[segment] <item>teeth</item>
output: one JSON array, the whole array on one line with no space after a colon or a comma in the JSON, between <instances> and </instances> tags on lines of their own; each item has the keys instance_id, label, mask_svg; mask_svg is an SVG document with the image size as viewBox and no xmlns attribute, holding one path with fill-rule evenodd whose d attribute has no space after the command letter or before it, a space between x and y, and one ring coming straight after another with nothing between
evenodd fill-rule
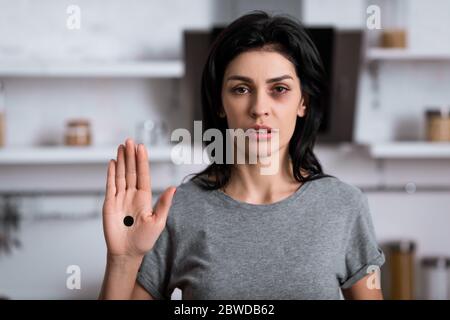
<instances>
[{"instance_id":1,"label":"teeth","mask_svg":"<svg viewBox=\"0 0 450 320\"><path fill-rule=\"evenodd\" d=\"M252 128L250 129L249 130L249 131L254 132L260 134L265 134L270 133L273 131L270 129L263 129L265 128L257 129Z\"/></svg>"}]
</instances>

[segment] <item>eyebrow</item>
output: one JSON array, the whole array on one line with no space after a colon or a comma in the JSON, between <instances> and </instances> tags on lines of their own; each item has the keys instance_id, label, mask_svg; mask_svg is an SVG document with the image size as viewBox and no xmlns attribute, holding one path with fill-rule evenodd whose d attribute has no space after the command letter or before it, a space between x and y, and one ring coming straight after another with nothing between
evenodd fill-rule
<instances>
[{"instance_id":1,"label":"eyebrow","mask_svg":"<svg viewBox=\"0 0 450 320\"><path fill-rule=\"evenodd\" d=\"M251 78L243 76L237 75L232 75L227 78L226 81L237 80L248 82L252 83L253 81ZM271 83L280 81L286 79L294 79L289 75L283 75L281 76L269 79L266 80L266 83Z\"/></svg>"}]
</instances>

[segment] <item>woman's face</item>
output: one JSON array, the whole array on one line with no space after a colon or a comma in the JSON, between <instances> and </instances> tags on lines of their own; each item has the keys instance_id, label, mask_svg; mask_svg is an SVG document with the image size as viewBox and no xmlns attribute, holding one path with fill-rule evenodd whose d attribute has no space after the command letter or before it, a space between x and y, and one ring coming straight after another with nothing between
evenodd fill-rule
<instances>
[{"instance_id":1,"label":"woman's face","mask_svg":"<svg viewBox=\"0 0 450 320\"><path fill-rule=\"evenodd\" d=\"M225 71L222 89L222 99L223 107L229 128L247 130L253 128L258 129L258 125L267 126L272 129L276 129L280 131L271 130L267 133L259 131L253 132L249 137L250 146L246 147L246 153L255 149L258 155L264 154L269 155L277 151L287 152L289 143L295 128L297 116L303 117L305 113L305 106L301 91L300 80L296 73L295 66L281 54L275 51L251 50L237 56L230 62ZM278 145L274 144L274 139L277 139Z\"/></svg>"}]
</instances>

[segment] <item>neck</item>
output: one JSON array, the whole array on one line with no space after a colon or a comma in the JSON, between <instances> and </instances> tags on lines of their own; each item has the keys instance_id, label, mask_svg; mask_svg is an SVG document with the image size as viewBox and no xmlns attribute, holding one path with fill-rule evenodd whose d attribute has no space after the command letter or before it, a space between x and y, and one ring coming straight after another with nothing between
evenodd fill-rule
<instances>
[{"instance_id":1,"label":"neck","mask_svg":"<svg viewBox=\"0 0 450 320\"><path fill-rule=\"evenodd\" d=\"M293 177L292 163L289 157L287 147L286 150L281 150L277 154L273 155L272 159L279 160L278 170L269 175L262 174L262 169L264 165L260 163L254 164L238 164L233 167L230 180L224 189L227 194L236 199L245 202L255 204L262 204L271 203L279 201L293 193L302 185Z\"/></svg>"}]
</instances>

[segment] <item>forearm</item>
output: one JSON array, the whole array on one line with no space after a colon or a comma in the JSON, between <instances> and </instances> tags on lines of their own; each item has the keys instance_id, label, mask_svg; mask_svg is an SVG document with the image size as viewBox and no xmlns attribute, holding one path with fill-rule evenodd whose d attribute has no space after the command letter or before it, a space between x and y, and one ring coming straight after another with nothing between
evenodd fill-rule
<instances>
[{"instance_id":1,"label":"forearm","mask_svg":"<svg viewBox=\"0 0 450 320\"><path fill-rule=\"evenodd\" d=\"M384 300L381 288L372 288L368 286L368 282L371 276L370 274L356 282L352 287L342 290L343 295L346 300Z\"/></svg>"},{"instance_id":2,"label":"forearm","mask_svg":"<svg viewBox=\"0 0 450 320\"><path fill-rule=\"evenodd\" d=\"M129 258L131 257L107 257L107 261L106 265L104 278L101 291L98 299L130 299L132 295L133 290L136 280L138 271L143 258L144 257Z\"/></svg>"}]
</instances>

